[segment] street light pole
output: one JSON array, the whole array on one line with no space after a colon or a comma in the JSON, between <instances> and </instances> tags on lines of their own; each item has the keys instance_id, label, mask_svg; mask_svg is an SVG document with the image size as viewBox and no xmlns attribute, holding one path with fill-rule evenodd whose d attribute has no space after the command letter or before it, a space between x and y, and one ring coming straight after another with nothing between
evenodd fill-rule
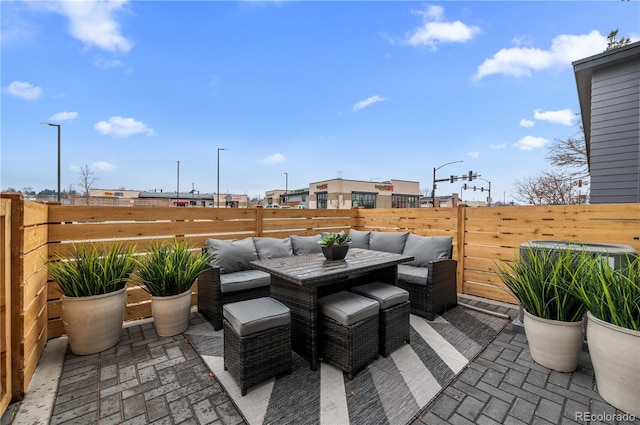
<instances>
[{"instance_id":1,"label":"street light pole","mask_svg":"<svg viewBox=\"0 0 640 425\"><path fill-rule=\"evenodd\" d=\"M285 174L286 181L285 182L285 194L289 193L288 192L288 174L287 172L283 173Z\"/></svg>"},{"instance_id":2,"label":"street light pole","mask_svg":"<svg viewBox=\"0 0 640 425\"><path fill-rule=\"evenodd\" d=\"M436 171L448 165L456 163L460 163L464 162L463 160L459 160L457 161L449 162L442 165L436 168L434 167L433 172L433 176L432 197L432 204L434 208L435 206L435 200L436 180Z\"/></svg>"},{"instance_id":3,"label":"street light pole","mask_svg":"<svg viewBox=\"0 0 640 425\"><path fill-rule=\"evenodd\" d=\"M217 189L216 193L217 201L217 208L221 207L220 206L220 194L219 196L220 178L219 176L220 172L220 151L223 150L228 150L225 148L217 148Z\"/></svg>"},{"instance_id":4,"label":"street light pole","mask_svg":"<svg viewBox=\"0 0 640 425\"><path fill-rule=\"evenodd\" d=\"M180 162L178 159L177 164L177 201L176 206L180 206L179 186L180 167Z\"/></svg>"},{"instance_id":5,"label":"street light pole","mask_svg":"<svg viewBox=\"0 0 640 425\"><path fill-rule=\"evenodd\" d=\"M61 124L57 124L46 122L41 122L41 125L46 125L50 126L57 127L57 147L58 151L57 170L57 200L60 201L61 183Z\"/></svg>"},{"instance_id":6,"label":"street light pole","mask_svg":"<svg viewBox=\"0 0 640 425\"><path fill-rule=\"evenodd\" d=\"M489 180L479 177L477 177L478 179L486 181L488 184L488 200L487 205L490 206L491 206L491 183Z\"/></svg>"}]
</instances>

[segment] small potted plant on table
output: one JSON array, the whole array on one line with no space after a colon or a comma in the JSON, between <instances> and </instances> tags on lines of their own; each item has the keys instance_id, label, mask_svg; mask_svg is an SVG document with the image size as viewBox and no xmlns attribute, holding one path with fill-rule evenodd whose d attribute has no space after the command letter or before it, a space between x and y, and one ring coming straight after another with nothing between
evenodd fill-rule
<instances>
[{"instance_id":1,"label":"small potted plant on table","mask_svg":"<svg viewBox=\"0 0 640 425\"><path fill-rule=\"evenodd\" d=\"M323 254L327 260L340 260L344 259L348 251L349 245L352 241L348 234L342 233L331 232L321 236L318 242L321 246Z\"/></svg>"},{"instance_id":2,"label":"small potted plant on table","mask_svg":"<svg viewBox=\"0 0 640 425\"><path fill-rule=\"evenodd\" d=\"M191 288L196 278L205 268L213 256L196 249L195 253L187 241L176 239L170 242L152 242L146 255L137 261L138 265L135 275L136 282L151 295L153 323L158 336L173 336L184 332L188 327L189 318L192 301Z\"/></svg>"}]
</instances>

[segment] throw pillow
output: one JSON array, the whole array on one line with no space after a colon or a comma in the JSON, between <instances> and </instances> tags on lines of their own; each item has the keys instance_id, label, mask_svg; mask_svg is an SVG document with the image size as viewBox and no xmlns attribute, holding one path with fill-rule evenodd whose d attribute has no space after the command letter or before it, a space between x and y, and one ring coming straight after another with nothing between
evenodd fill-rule
<instances>
[{"instance_id":1,"label":"throw pillow","mask_svg":"<svg viewBox=\"0 0 640 425\"><path fill-rule=\"evenodd\" d=\"M349 236L352 240L350 247L355 248L370 249L370 237L371 231L362 231L354 229L349 229Z\"/></svg>"},{"instance_id":2,"label":"throw pillow","mask_svg":"<svg viewBox=\"0 0 640 425\"><path fill-rule=\"evenodd\" d=\"M310 236L291 235L290 238L294 255L302 255L307 254L318 253L322 252L321 247L318 243L321 237L321 234Z\"/></svg>"},{"instance_id":3,"label":"throw pillow","mask_svg":"<svg viewBox=\"0 0 640 425\"><path fill-rule=\"evenodd\" d=\"M409 232L380 232L372 231L370 235L370 249L380 251L401 254L403 251Z\"/></svg>"},{"instance_id":4,"label":"throw pillow","mask_svg":"<svg viewBox=\"0 0 640 425\"><path fill-rule=\"evenodd\" d=\"M263 259L280 258L294 255L293 252L290 239L288 238L258 237L253 237L258 257L261 261Z\"/></svg>"},{"instance_id":5,"label":"throw pillow","mask_svg":"<svg viewBox=\"0 0 640 425\"><path fill-rule=\"evenodd\" d=\"M453 237L447 236L420 236L413 234L409 234L402 254L415 257L413 261L405 263L407 265L412 265L420 267L426 267L429 262L438 260L451 258Z\"/></svg>"},{"instance_id":6,"label":"throw pillow","mask_svg":"<svg viewBox=\"0 0 640 425\"><path fill-rule=\"evenodd\" d=\"M214 255L211 265L220 267L221 273L231 273L239 271L252 269L248 262L258 260L255 244L252 237L239 240L229 240L207 239L206 244L208 251Z\"/></svg>"}]
</instances>

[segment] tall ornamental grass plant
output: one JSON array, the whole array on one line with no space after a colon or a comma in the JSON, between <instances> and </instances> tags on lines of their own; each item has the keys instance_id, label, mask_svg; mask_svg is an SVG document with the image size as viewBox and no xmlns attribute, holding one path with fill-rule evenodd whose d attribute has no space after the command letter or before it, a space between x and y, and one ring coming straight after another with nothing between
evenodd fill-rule
<instances>
[{"instance_id":1,"label":"tall ornamental grass plant","mask_svg":"<svg viewBox=\"0 0 640 425\"><path fill-rule=\"evenodd\" d=\"M608 323L635 331L640 331L640 257L634 256L627 256L627 265L620 269L615 269L603 258L597 257L592 260L585 272L583 279L573 282L570 289L574 296L580 299L593 316Z\"/></svg>"},{"instance_id":2,"label":"tall ornamental grass plant","mask_svg":"<svg viewBox=\"0 0 640 425\"><path fill-rule=\"evenodd\" d=\"M576 322L581 320L586 311L586 306L574 292L568 290L570 286L575 286L589 264L590 258L586 252L569 249L561 251L528 248L523 255L516 255L512 262L502 261L498 263L498 274L510 293L517 298L523 308L532 315L546 319L568 322Z\"/></svg>"},{"instance_id":3,"label":"tall ornamental grass plant","mask_svg":"<svg viewBox=\"0 0 640 425\"><path fill-rule=\"evenodd\" d=\"M137 283L152 296L168 296L181 294L189 290L198 276L212 259L213 255L199 251L195 252L189 243L185 240L176 240L170 241L156 241L151 243L146 255L137 260L138 267L135 276Z\"/></svg>"},{"instance_id":4,"label":"tall ornamental grass plant","mask_svg":"<svg viewBox=\"0 0 640 425\"><path fill-rule=\"evenodd\" d=\"M58 284L63 294L68 297L81 297L99 295L117 291L124 288L128 279L134 270L136 264L133 258L135 247L118 241L112 244L83 242L74 245L70 256L64 253L57 253L46 264L51 275Z\"/></svg>"}]
</instances>

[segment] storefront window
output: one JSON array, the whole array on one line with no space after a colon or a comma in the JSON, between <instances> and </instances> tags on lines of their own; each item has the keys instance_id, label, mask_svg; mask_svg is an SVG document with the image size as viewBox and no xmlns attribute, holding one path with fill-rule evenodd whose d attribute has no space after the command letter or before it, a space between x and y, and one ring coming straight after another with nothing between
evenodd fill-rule
<instances>
[{"instance_id":1,"label":"storefront window","mask_svg":"<svg viewBox=\"0 0 640 425\"><path fill-rule=\"evenodd\" d=\"M372 193L352 192L352 203L353 207L357 207L369 209L373 209L376 208L376 193Z\"/></svg>"},{"instance_id":2,"label":"storefront window","mask_svg":"<svg viewBox=\"0 0 640 425\"><path fill-rule=\"evenodd\" d=\"M317 198L317 209L327 209L328 192L320 192L316 194Z\"/></svg>"},{"instance_id":3,"label":"storefront window","mask_svg":"<svg viewBox=\"0 0 640 425\"><path fill-rule=\"evenodd\" d=\"M419 208L419 196L415 195L406 195L392 194L392 208Z\"/></svg>"}]
</instances>

